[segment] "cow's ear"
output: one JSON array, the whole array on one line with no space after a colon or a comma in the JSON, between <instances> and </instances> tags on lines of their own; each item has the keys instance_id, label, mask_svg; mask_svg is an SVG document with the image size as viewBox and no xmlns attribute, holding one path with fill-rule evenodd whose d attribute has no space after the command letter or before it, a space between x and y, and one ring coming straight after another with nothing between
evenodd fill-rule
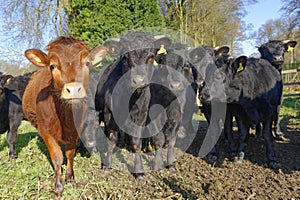
<instances>
[{"instance_id":1,"label":"cow's ear","mask_svg":"<svg viewBox=\"0 0 300 200\"><path fill-rule=\"evenodd\" d=\"M216 47L215 50L215 55L221 56L225 54L228 54L230 49L228 46L223 46L221 47Z\"/></svg>"},{"instance_id":2,"label":"cow's ear","mask_svg":"<svg viewBox=\"0 0 300 200\"><path fill-rule=\"evenodd\" d=\"M236 67L234 67L236 72L240 72L245 70L246 68L247 60L247 56L241 56L237 58L236 59L234 63L234 66Z\"/></svg>"},{"instance_id":3,"label":"cow's ear","mask_svg":"<svg viewBox=\"0 0 300 200\"><path fill-rule=\"evenodd\" d=\"M49 65L49 60L47 54L46 54L40 50L38 49L29 49L25 51L25 55L28 60L35 65L39 67L44 67Z\"/></svg>"},{"instance_id":4,"label":"cow's ear","mask_svg":"<svg viewBox=\"0 0 300 200\"><path fill-rule=\"evenodd\" d=\"M298 43L295 41L286 40L288 41L283 41L283 42L285 46L285 50L288 52L292 51L296 45Z\"/></svg>"},{"instance_id":5,"label":"cow's ear","mask_svg":"<svg viewBox=\"0 0 300 200\"><path fill-rule=\"evenodd\" d=\"M122 47L120 42L120 38L112 38L111 40L104 42L103 46L107 47L108 48L108 52L111 56L116 57L120 54Z\"/></svg>"},{"instance_id":6,"label":"cow's ear","mask_svg":"<svg viewBox=\"0 0 300 200\"><path fill-rule=\"evenodd\" d=\"M92 50L89 55L89 58L92 64L92 66L96 66L98 64L104 59L107 54L109 50L107 47L103 46L98 46L93 49Z\"/></svg>"},{"instance_id":7,"label":"cow's ear","mask_svg":"<svg viewBox=\"0 0 300 200\"><path fill-rule=\"evenodd\" d=\"M171 47L172 43L171 39L167 38L168 37L157 35L159 36L154 36L155 40L154 43L154 47L157 49L159 49L157 53L160 54L166 54L167 52L166 48L167 49L169 49Z\"/></svg>"},{"instance_id":8,"label":"cow's ear","mask_svg":"<svg viewBox=\"0 0 300 200\"><path fill-rule=\"evenodd\" d=\"M5 84L9 84L11 80L13 77L12 75L8 75L6 76L5 77Z\"/></svg>"},{"instance_id":9,"label":"cow's ear","mask_svg":"<svg viewBox=\"0 0 300 200\"><path fill-rule=\"evenodd\" d=\"M202 61L202 58L206 56L209 53L202 47L198 47L194 49L189 53L189 57L192 63L196 63L200 61L201 59Z\"/></svg>"}]
</instances>

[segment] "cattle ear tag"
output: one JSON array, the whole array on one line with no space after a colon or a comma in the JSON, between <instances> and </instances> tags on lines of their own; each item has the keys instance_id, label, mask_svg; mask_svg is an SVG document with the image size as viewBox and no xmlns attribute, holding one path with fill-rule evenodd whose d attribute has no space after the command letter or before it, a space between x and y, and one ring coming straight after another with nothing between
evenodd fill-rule
<instances>
[{"instance_id":1,"label":"cattle ear tag","mask_svg":"<svg viewBox=\"0 0 300 200\"><path fill-rule=\"evenodd\" d=\"M160 48L157 53L157 55L163 54L164 55L168 54L167 53L166 48L165 50L163 43L160 47Z\"/></svg>"},{"instance_id":2,"label":"cattle ear tag","mask_svg":"<svg viewBox=\"0 0 300 200\"><path fill-rule=\"evenodd\" d=\"M240 61L239 66L237 70L237 72L240 72L244 70L244 68L241 62Z\"/></svg>"},{"instance_id":3,"label":"cattle ear tag","mask_svg":"<svg viewBox=\"0 0 300 200\"><path fill-rule=\"evenodd\" d=\"M10 83L11 79L11 77L7 79L6 82L8 85Z\"/></svg>"},{"instance_id":4,"label":"cattle ear tag","mask_svg":"<svg viewBox=\"0 0 300 200\"><path fill-rule=\"evenodd\" d=\"M287 51L287 52L291 52L294 48L295 47L291 47L289 44Z\"/></svg>"},{"instance_id":5,"label":"cattle ear tag","mask_svg":"<svg viewBox=\"0 0 300 200\"><path fill-rule=\"evenodd\" d=\"M153 63L154 66L158 66L158 64L156 60L154 60Z\"/></svg>"}]
</instances>

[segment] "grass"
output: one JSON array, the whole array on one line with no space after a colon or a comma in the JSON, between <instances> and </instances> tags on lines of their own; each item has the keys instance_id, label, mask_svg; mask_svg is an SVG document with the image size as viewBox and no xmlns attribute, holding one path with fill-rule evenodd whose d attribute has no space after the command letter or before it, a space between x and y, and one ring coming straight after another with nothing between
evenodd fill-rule
<instances>
[{"instance_id":1,"label":"grass","mask_svg":"<svg viewBox=\"0 0 300 200\"><path fill-rule=\"evenodd\" d=\"M197 176L186 177L180 173L174 174L166 169L160 171L148 173L145 182L141 183L136 180L128 171L117 170L113 169L110 173L106 173L101 170L101 162L98 155L84 156L76 154L74 165L75 177L77 184L74 188L71 184L65 184L64 199L147 199L205 199L207 194L208 189L206 185L194 186L204 176L209 176L209 174L201 175L201 168L208 168L209 166L197 158L187 156L186 159L192 160L197 159L197 165L200 171ZM19 129L18 141L17 145L18 159L12 160L8 160L8 146L6 140L6 134L0 135L0 199L49 199L53 198L54 182L54 174L47 149L39 137L35 129L27 121L23 121ZM281 118L288 118L292 124L300 124L300 97L291 96L284 99L283 105L280 113ZM194 115L194 120L204 120L203 115ZM187 165L189 161L183 163L179 171L190 170L189 168L185 169L185 164ZM130 158L125 155L124 160L130 162ZM66 165L63 165L63 172L66 166ZM285 94L289 93L285 91Z\"/></svg>"}]
</instances>

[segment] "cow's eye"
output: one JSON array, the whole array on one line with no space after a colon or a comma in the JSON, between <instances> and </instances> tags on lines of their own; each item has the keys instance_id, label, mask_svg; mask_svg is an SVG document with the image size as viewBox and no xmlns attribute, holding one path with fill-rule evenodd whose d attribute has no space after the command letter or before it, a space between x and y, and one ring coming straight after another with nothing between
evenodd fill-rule
<instances>
[{"instance_id":1,"label":"cow's eye","mask_svg":"<svg viewBox=\"0 0 300 200\"><path fill-rule=\"evenodd\" d=\"M91 66L91 63L87 61L85 64L88 68L89 67Z\"/></svg>"},{"instance_id":2,"label":"cow's eye","mask_svg":"<svg viewBox=\"0 0 300 200\"><path fill-rule=\"evenodd\" d=\"M57 67L55 65L50 65L50 70L53 70Z\"/></svg>"},{"instance_id":3,"label":"cow's eye","mask_svg":"<svg viewBox=\"0 0 300 200\"><path fill-rule=\"evenodd\" d=\"M221 73L217 73L215 77L217 77L215 78L219 80L223 79L223 74Z\"/></svg>"}]
</instances>

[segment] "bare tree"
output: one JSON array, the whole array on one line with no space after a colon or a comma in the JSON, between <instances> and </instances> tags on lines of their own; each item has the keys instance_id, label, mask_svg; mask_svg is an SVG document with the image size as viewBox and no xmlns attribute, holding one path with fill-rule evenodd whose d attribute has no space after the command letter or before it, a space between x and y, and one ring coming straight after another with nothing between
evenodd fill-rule
<instances>
[{"instance_id":1,"label":"bare tree","mask_svg":"<svg viewBox=\"0 0 300 200\"><path fill-rule=\"evenodd\" d=\"M0 7L2 11L1 15L2 23L1 31L3 35L1 38L1 54L10 60L18 60L23 59L23 51L28 48L42 48L53 38L67 33L66 17L64 13L68 6L68 0L30 0L17 1L15 0L0 0Z\"/></svg>"}]
</instances>

